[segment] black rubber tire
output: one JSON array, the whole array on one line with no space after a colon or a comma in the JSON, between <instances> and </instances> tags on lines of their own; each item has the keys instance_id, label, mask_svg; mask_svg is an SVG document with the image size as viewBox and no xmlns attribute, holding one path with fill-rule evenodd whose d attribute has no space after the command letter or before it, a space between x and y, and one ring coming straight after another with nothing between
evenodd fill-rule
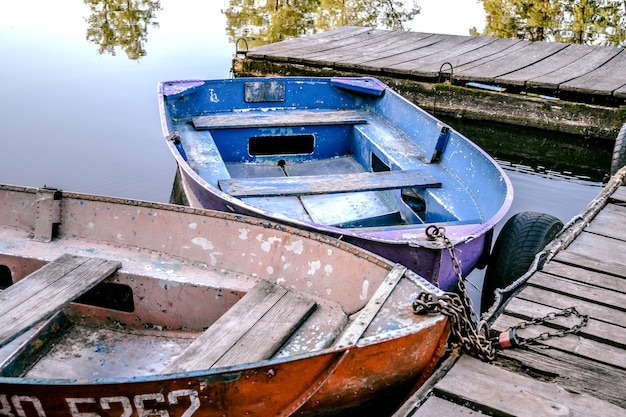
<instances>
[{"instance_id":1,"label":"black rubber tire","mask_svg":"<svg viewBox=\"0 0 626 417\"><path fill-rule=\"evenodd\" d=\"M527 272L533 262L535 255L541 251L559 232L563 228L563 224L557 217L544 213L527 211L515 214L505 223L496 240L486 271L484 279L481 300L481 312L486 311L494 302L494 289L506 287Z\"/></svg>"},{"instance_id":2,"label":"black rubber tire","mask_svg":"<svg viewBox=\"0 0 626 417\"><path fill-rule=\"evenodd\" d=\"M615 143L612 157L610 174L613 175L621 168L626 165L626 123L625 122L617 135Z\"/></svg>"}]
</instances>

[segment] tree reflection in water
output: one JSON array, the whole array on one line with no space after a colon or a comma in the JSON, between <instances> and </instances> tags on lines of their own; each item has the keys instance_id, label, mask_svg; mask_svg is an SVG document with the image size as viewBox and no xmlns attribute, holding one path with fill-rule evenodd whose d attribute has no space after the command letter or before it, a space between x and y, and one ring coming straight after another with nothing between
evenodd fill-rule
<instances>
[{"instance_id":1,"label":"tree reflection in water","mask_svg":"<svg viewBox=\"0 0 626 417\"><path fill-rule=\"evenodd\" d=\"M348 25L373 27L400 30L421 11L415 0L266 0L265 2L256 0L230 0L228 8L223 12L227 19L227 32L233 42L240 38L245 38L250 46L257 46L303 35L307 35Z\"/></svg>"},{"instance_id":2,"label":"tree reflection in water","mask_svg":"<svg viewBox=\"0 0 626 417\"><path fill-rule=\"evenodd\" d=\"M115 56L117 47L121 48L132 61L147 55L144 46L147 41L148 27L158 27L155 12L161 9L160 0L84 0L85 5L89 6L91 14L86 20L88 24L86 39L95 44L99 45L99 54L107 53Z\"/></svg>"}]
</instances>

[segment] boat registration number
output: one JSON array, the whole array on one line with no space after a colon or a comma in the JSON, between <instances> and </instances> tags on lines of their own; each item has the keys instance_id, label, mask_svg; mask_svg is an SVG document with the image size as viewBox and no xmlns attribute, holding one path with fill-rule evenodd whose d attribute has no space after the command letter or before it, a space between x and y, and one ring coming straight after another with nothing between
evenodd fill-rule
<instances>
[{"instance_id":1,"label":"boat registration number","mask_svg":"<svg viewBox=\"0 0 626 417\"><path fill-rule=\"evenodd\" d=\"M111 416L111 410L119 410L119 417L128 417L135 415L142 417L154 416L165 417L171 417L165 406L169 405L190 404L179 417L191 417L200 407L200 399L197 391L190 389L183 389L170 392L165 395L161 393L142 394L131 397L119 396L96 398L64 398L68 407L67 414L73 417L99 417L104 414ZM13 417L29 417L33 416L42 417L47 416L43 403L36 396L26 396L14 395L9 397L0 393L0 416ZM56 410L51 413L56 415L58 411ZM157 409L156 405L161 405Z\"/></svg>"}]
</instances>

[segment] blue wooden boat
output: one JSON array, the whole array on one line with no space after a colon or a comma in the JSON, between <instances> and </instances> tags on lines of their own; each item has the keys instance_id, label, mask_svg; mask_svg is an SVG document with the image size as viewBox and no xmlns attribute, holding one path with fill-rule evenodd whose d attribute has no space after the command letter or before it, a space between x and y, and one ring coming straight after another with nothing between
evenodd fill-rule
<instances>
[{"instance_id":1,"label":"blue wooden boat","mask_svg":"<svg viewBox=\"0 0 626 417\"><path fill-rule=\"evenodd\" d=\"M399 95L379 80L368 77L283 77L171 81L159 84L159 104L163 133L178 165L183 193L189 205L275 220L342 239L406 266L446 290L454 289L457 280L449 253L441 239L430 239L425 232L430 225L443 229L454 246L464 274L485 263L490 250L494 227L509 210L513 194L509 180L497 163L468 139Z\"/></svg>"}]
</instances>

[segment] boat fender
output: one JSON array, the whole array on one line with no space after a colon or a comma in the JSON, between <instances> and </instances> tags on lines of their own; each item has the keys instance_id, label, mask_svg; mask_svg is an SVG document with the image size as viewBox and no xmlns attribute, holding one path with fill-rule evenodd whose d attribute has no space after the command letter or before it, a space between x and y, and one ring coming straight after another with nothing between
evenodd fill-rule
<instances>
[{"instance_id":1,"label":"boat fender","mask_svg":"<svg viewBox=\"0 0 626 417\"><path fill-rule=\"evenodd\" d=\"M484 277L481 301L481 312L486 311L494 301L494 293L496 289L508 286L528 271L533 262L535 255L541 251L563 228L563 223L557 218L549 214L530 211L514 214L505 224L499 234L494 245Z\"/></svg>"},{"instance_id":2,"label":"boat fender","mask_svg":"<svg viewBox=\"0 0 626 417\"><path fill-rule=\"evenodd\" d=\"M626 123L624 123L619 132L616 138L614 146L610 172L611 176L615 175L619 169L626 165Z\"/></svg>"}]
</instances>

